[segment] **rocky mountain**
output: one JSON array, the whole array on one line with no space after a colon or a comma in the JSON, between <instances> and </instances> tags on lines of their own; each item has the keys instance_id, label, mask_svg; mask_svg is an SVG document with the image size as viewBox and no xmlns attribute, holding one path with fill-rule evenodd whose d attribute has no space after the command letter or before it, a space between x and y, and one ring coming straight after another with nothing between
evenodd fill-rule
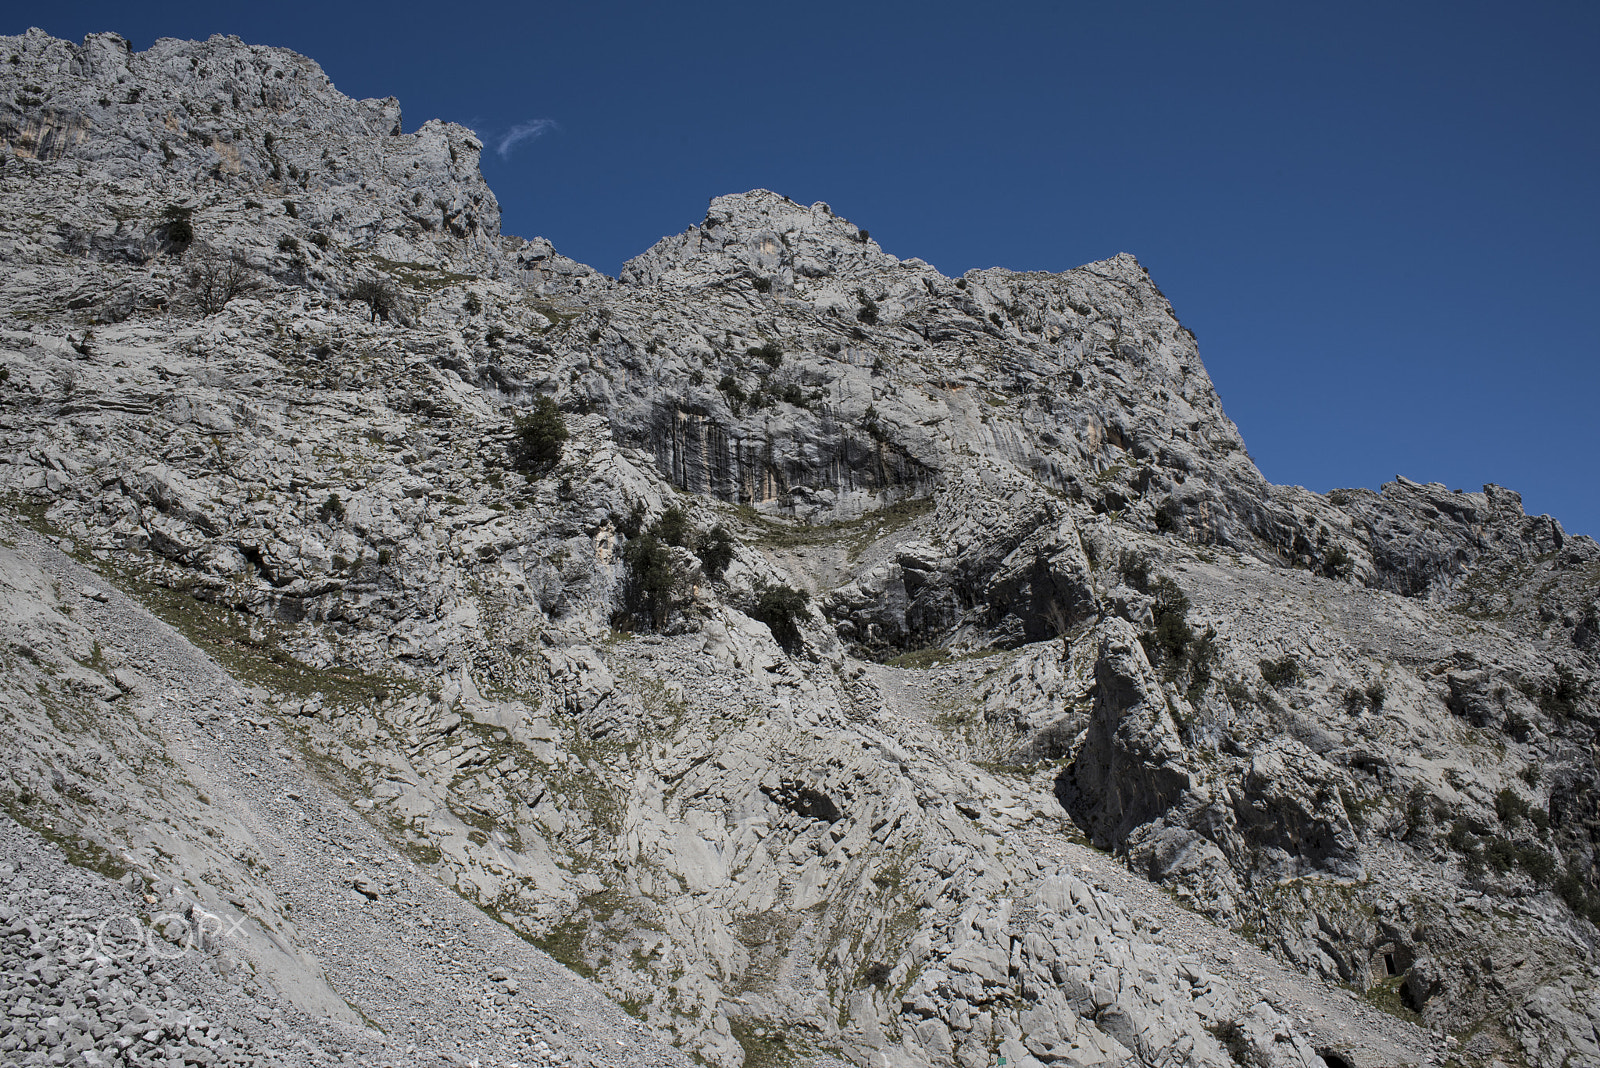
<instances>
[{"instance_id":1,"label":"rocky mountain","mask_svg":"<svg viewBox=\"0 0 1600 1068\"><path fill-rule=\"evenodd\" d=\"M73 45L36 31L0 39L0 591L3 997L0 1051L20 1064L470 1063L954 1066L1304 1066L1600 1064L1600 761L1600 549L1495 485L1475 494L1407 481L1322 495L1263 479L1206 375L1194 338L1132 255L1058 274L973 271L957 279L889 254L833 210L761 190L713 199L705 218L604 277L539 241L504 237L471 131L433 121L405 134L396 101L350 101L304 56L224 38L132 49L111 33Z\"/></svg>"}]
</instances>

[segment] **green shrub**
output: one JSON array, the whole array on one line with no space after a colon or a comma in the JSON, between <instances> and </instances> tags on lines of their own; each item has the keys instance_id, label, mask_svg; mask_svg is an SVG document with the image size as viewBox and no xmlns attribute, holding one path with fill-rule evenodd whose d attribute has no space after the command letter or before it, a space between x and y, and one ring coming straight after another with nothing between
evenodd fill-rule
<instances>
[{"instance_id":1,"label":"green shrub","mask_svg":"<svg viewBox=\"0 0 1600 1068\"><path fill-rule=\"evenodd\" d=\"M737 404L745 402L747 398L744 391L737 381L730 375L726 375L718 382L718 389L726 395L731 402Z\"/></svg>"},{"instance_id":2,"label":"green shrub","mask_svg":"<svg viewBox=\"0 0 1600 1068\"><path fill-rule=\"evenodd\" d=\"M1484 847L1484 859L1488 866L1497 873L1504 874L1508 872L1519 862L1519 851L1514 844L1504 838L1490 837Z\"/></svg>"},{"instance_id":3,"label":"green shrub","mask_svg":"<svg viewBox=\"0 0 1600 1068\"><path fill-rule=\"evenodd\" d=\"M1520 846L1517 850L1517 864L1538 886L1548 886L1555 878L1555 858L1535 846Z\"/></svg>"},{"instance_id":4,"label":"green shrub","mask_svg":"<svg viewBox=\"0 0 1600 1068\"><path fill-rule=\"evenodd\" d=\"M319 248L325 251L330 246L330 239L327 234L320 231L315 231L308 235L308 240Z\"/></svg>"},{"instance_id":5,"label":"green shrub","mask_svg":"<svg viewBox=\"0 0 1600 1068\"><path fill-rule=\"evenodd\" d=\"M562 413L554 400L545 394L536 399L529 413L517 417L515 421L516 444L514 460L519 469L530 475L543 474L560 461L569 433Z\"/></svg>"},{"instance_id":6,"label":"green shrub","mask_svg":"<svg viewBox=\"0 0 1600 1068\"><path fill-rule=\"evenodd\" d=\"M345 294L347 299L359 301L368 305L372 323L376 323L380 319L387 321L392 313L397 309L399 302L398 293L390 282L382 278L373 277L357 280Z\"/></svg>"},{"instance_id":7,"label":"green shrub","mask_svg":"<svg viewBox=\"0 0 1600 1068\"><path fill-rule=\"evenodd\" d=\"M503 326L496 325L490 327L485 334L485 342L492 348L498 348L503 342L506 336L506 331Z\"/></svg>"},{"instance_id":8,"label":"green shrub","mask_svg":"<svg viewBox=\"0 0 1600 1068\"><path fill-rule=\"evenodd\" d=\"M1342 546L1335 545L1324 554L1320 570L1326 577L1340 579L1349 577L1353 569L1353 560Z\"/></svg>"},{"instance_id":9,"label":"green shrub","mask_svg":"<svg viewBox=\"0 0 1600 1068\"><path fill-rule=\"evenodd\" d=\"M277 247L280 252L289 253L294 253L300 251L300 242L295 238L288 235L284 235L277 241Z\"/></svg>"},{"instance_id":10,"label":"green shrub","mask_svg":"<svg viewBox=\"0 0 1600 1068\"><path fill-rule=\"evenodd\" d=\"M665 510L659 519L652 525L650 533L666 544L674 546L685 547L689 545L691 532L687 515L682 508L674 505Z\"/></svg>"},{"instance_id":11,"label":"green shrub","mask_svg":"<svg viewBox=\"0 0 1600 1068\"><path fill-rule=\"evenodd\" d=\"M713 578L721 576L734 559L734 540L726 528L719 524L700 539L697 549L697 554L707 575Z\"/></svg>"},{"instance_id":12,"label":"green shrub","mask_svg":"<svg viewBox=\"0 0 1600 1068\"><path fill-rule=\"evenodd\" d=\"M476 293L469 291L463 303L463 308L467 313L475 315L481 313L483 309L482 301Z\"/></svg>"},{"instance_id":13,"label":"green shrub","mask_svg":"<svg viewBox=\"0 0 1600 1068\"><path fill-rule=\"evenodd\" d=\"M1529 804L1511 788L1507 787L1501 789L1495 797L1495 811L1502 824L1513 827L1528 816Z\"/></svg>"},{"instance_id":14,"label":"green shrub","mask_svg":"<svg viewBox=\"0 0 1600 1068\"><path fill-rule=\"evenodd\" d=\"M653 534L646 532L628 539L623 548L622 556L626 569L622 590L625 614L633 625L656 629L663 627L670 617L672 602L671 596L675 578L669 547Z\"/></svg>"},{"instance_id":15,"label":"green shrub","mask_svg":"<svg viewBox=\"0 0 1600 1068\"><path fill-rule=\"evenodd\" d=\"M858 289L857 296L860 306L856 316L857 320L867 325L876 325L879 321L879 311L877 303L866 294L864 290Z\"/></svg>"},{"instance_id":16,"label":"green shrub","mask_svg":"<svg viewBox=\"0 0 1600 1068\"><path fill-rule=\"evenodd\" d=\"M745 355L750 358L763 360L774 369L778 368L783 362L784 352L776 343L769 341L760 346L753 346L747 349Z\"/></svg>"},{"instance_id":17,"label":"green shrub","mask_svg":"<svg viewBox=\"0 0 1600 1068\"><path fill-rule=\"evenodd\" d=\"M768 293L772 287L772 283L769 279L762 277L753 278L752 286L759 293Z\"/></svg>"},{"instance_id":18,"label":"green shrub","mask_svg":"<svg viewBox=\"0 0 1600 1068\"><path fill-rule=\"evenodd\" d=\"M1386 690L1382 682L1375 682L1367 687L1365 693L1371 709L1376 712L1383 709L1386 698Z\"/></svg>"},{"instance_id":19,"label":"green shrub","mask_svg":"<svg viewBox=\"0 0 1600 1068\"><path fill-rule=\"evenodd\" d=\"M282 201L285 212L288 217L295 219L299 219L299 214L297 205L293 200L287 200ZM291 168L291 175L294 174L293 168Z\"/></svg>"},{"instance_id":20,"label":"green shrub","mask_svg":"<svg viewBox=\"0 0 1600 1068\"><path fill-rule=\"evenodd\" d=\"M1155 618L1153 637L1159 659L1174 663L1181 659L1189 643L1193 638L1193 632L1183 616L1175 613L1158 613Z\"/></svg>"},{"instance_id":21,"label":"green shrub","mask_svg":"<svg viewBox=\"0 0 1600 1068\"><path fill-rule=\"evenodd\" d=\"M1301 668L1296 658L1290 653L1276 660L1268 659L1261 659L1258 665L1264 680L1271 686L1278 689L1292 686L1298 683L1302 676Z\"/></svg>"},{"instance_id":22,"label":"green shrub","mask_svg":"<svg viewBox=\"0 0 1600 1068\"><path fill-rule=\"evenodd\" d=\"M1575 914L1586 917L1592 922L1600 926L1600 893L1591 892L1577 864L1570 861L1565 871L1554 883L1554 890Z\"/></svg>"},{"instance_id":23,"label":"green shrub","mask_svg":"<svg viewBox=\"0 0 1600 1068\"><path fill-rule=\"evenodd\" d=\"M338 493L334 492L329 494L318 510L319 519L325 523L335 520L343 521L346 515L346 508Z\"/></svg>"},{"instance_id":24,"label":"green shrub","mask_svg":"<svg viewBox=\"0 0 1600 1068\"><path fill-rule=\"evenodd\" d=\"M1212 672L1219 657L1219 651L1216 644L1216 633L1213 627L1207 627L1205 631L1190 643L1187 655L1187 667L1189 680L1185 695L1191 703L1196 702L1204 693L1212 678Z\"/></svg>"},{"instance_id":25,"label":"green shrub","mask_svg":"<svg viewBox=\"0 0 1600 1068\"><path fill-rule=\"evenodd\" d=\"M1452 824L1447 840L1452 849L1463 854L1475 854L1478 846L1478 840L1465 820L1457 819Z\"/></svg>"},{"instance_id":26,"label":"green shrub","mask_svg":"<svg viewBox=\"0 0 1600 1068\"><path fill-rule=\"evenodd\" d=\"M1136 553L1123 552L1118 559L1117 570L1124 583L1133 589L1146 593L1150 592L1150 582L1151 564L1148 558Z\"/></svg>"},{"instance_id":27,"label":"green shrub","mask_svg":"<svg viewBox=\"0 0 1600 1068\"><path fill-rule=\"evenodd\" d=\"M809 592L782 585L764 585L757 590L756 602L752 614L755 619L766 624L779 645L790 652L799 647L801 637L797 620L805 613L809 600Z\"/></svg>"},{"instance_id":28,"label":"green shrub","mask_svg":"<svg viewBox=\"0 0 1600 1068\"><path fill-rule=\"evenodd\" d=\"M1576 711L1577 703L1582 698L1582 691L1576 676L1568 667L1559 663L1555 669L1556 678L1541 689L1538 700L1540 708L1547 714L1561 718L1569 717Z\"/></svg>"}]
</instances>

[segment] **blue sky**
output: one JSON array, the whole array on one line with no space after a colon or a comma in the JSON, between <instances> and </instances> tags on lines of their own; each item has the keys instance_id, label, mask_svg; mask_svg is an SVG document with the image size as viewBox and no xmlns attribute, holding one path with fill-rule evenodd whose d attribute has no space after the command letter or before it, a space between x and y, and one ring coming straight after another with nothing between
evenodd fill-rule
<instances>
[{"instance_id":1,"label":"blue sky","mask_svg":"<svg viewBox=\"0 0 1600 1068\"><path fill-rule=\"evenodd\" d=\"M144 49L155 37L228 33L310 54L349 95L400 97L409 129L434 116L469 124L493 145L524 127L505 155L486 151L483 167L502 204L507 232L550 237L562 251L610 273L659 238L698 222L711 195L767 186L802 201L825 200L900 257L920 256L951 275L973 267L1061 270L1127 250L1140 258L1193 331L1227 409L1267 477L1323 491L1404 476L1472 490L1491 480L1521 491L1530 512L1552 513L1572 532L1600 535L1600 308L1600 4L1544 4L848 3L342 4L4 3L3 33L35 24L63 38L113 28Z\"/></svg>"}]
</instances>

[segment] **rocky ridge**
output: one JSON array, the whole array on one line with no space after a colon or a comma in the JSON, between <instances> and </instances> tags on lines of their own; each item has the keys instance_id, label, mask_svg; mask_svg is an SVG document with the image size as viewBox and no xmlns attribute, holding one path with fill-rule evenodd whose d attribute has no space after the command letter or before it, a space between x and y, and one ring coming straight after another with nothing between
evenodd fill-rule
<instances>
[{"instance_id":1,"label":"rocky ridge","mask_svg":"<svg viewBox=\"0 0 1600 1068\"><path fill-rule=\"evenodd\" d=\"M951 280L918 260L896 260L832 210L763 191L714 199L704 221L632 260L614 282L533 242L502 238L470 132L433 123L404 135L395 102L348 101L303 57L220 38L131 51L111 34L74 46L35 32L0 42L0 255L5 258L0 477L22 519L75 557L82 608L138 597L218 663L208 692L181 678L159 716L139 694L144 638L69 619L36 564L8 563L6 807L26 826L68 828L142 882L165 880L213 911L235 896L254 920L235 947L246 990L304 1012L409 1031L425 1056L490 1023L507 981L478 976L489 1013L433 1033L380 996L381 953L412 960L417 987L450 970L421 924L352 967L319 964L315 940L340 927L332 902L366 902L403 928L436 880L497 929L530 938L679 1047L715 1064L839 1058L865 1064L1329 1064L1600 1062L1595 1014L1597 548L1496 486L1474 495L1409 482L1324 496L1265 483L1221 407L1188 331L1132 256L1053 275L986 270ZM274 749L248 764L322 791L355 831L278 834L281 800L172 790L169 769L194 780L242 721ZM337 850L356 833L373 864L286 907L269 858L304 839ZM641 635L637 554L670 513L734 535L731 563L714 574L690 536L664 537L665 587ZM553 468L528 469L513 420L538 397L554 398L572 435ZM194 307L193 266L204 246L240 256L252 285L209 315ZM1153 931L1130 883L1093 844L1194 911ZM812 595L792 642L760 621L762 592L789 584ZM1293 966L1268 985L1217 971L1254 950L1241 934ZM571 1016L535 1026L547 1049L587 1050ZM1327 984L1360 989L1395 1015L1364 1014ZM390 310L346 298L364 281L386 287ZM324 918L312 936L290 914L308 906Z\"/></svg>"}]
</instances>

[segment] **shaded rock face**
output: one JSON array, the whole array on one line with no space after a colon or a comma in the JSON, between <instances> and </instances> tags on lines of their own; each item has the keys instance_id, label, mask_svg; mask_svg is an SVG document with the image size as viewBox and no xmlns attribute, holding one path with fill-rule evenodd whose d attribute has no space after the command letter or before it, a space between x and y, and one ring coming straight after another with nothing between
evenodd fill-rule
<instances>
[{"instance_id":1,"label":"shaded rock face","mask_svg":"<svg viewBox=\"0 0 1600 1068\"><path fill-rule=\"evenodd\" d=\"M935 482L934 471L893 446L851 433L827 416L767 419L763 425L718 422L715 414L662 405L653 411L647 437L640 443L654 454L658 469L678 488L736 503L770 505L781 502L793 508L833 513L841 500L891 500L928 493Z\"/></svg>"},{"instance_id":2,"label":"shaded rock face","mask_svg":"<svg viewBox=\"0 0 1600 1068\"><path fill-rule=\"evenodd\" d=\"M1159 819L1191 788L1191 777L1183 765L1184 748L1168 713L1165 697L1132 627L1119 620L1105 632L1095 668L1096 698L1085 739L1074 760L1057 780L1057 795L1066 809L1096 844L1108 848L1125 840L1132 829Z\"/></svg>"},{"instance_id":3,"label":"shaded rock face","mask_svg":"<svg viewBox=\"0 0 1600 1068\"><path fill-rule=\"evenodd\" d=\"M1493 485L1473 494L1408 481L1325 496L1263 481L1209 382L1193 338L1131 255L1055 274L984 270L955 278L887 253L847 219L763 190L715 198L703 223L656 243L611 281L537 239L503 238L469 131L434 123L405 134L395 102L347 100L303 57L220 38L132 52L110 35L73 46L32 32L0 45L0 307L0 490L61 550L147 601L238 676L253 716L292 733L315 774L434 879L567 962L681 1048L718 1067L829 1055L876 1067L1093 1064L1368 1063L1580 1063L1594 1045L1600 550ZM124 706L187 708L137 677L167 662L127 635L99 645L31 571L7 586L0 694L14 748L0 767L7 808L117 850L140 823L162 823L148 867L184 854L211 901L260 889L244 829L175 815L165 743ZM219 310L198 307L189 277L202 247L238 255L252 285ZM551 398L569 435L548 467L529 466L520 414ZM1458 1051L1399 1019L1353 1014L1333 981L1461 1035ZM345 296L359 280L388 286L391 315ZM378 909L394 897L375 876L340 888ZM96 730L112 723L126 735L94 759Z\"/></svg>"},{"instance_id":4,"label":"shaded rock face","mask_svg":"<svg viewBox=\"0 0 1600 1068\"><path fill-rule=\"evenodd\" d=\"M1559 522L1547 516L1531 517L1524 513L1520 494L1494 485L1485 486L1482 493L1448 492L1440 485L1422 485L1403 479L1385 485L1380 496L1365 491L1346 491L1340 506L1366 529L1376 573L1371 584L1407 596L1420 596L1453 585L1481 558L1492 555L1501 559L1524 560L1561 551L1568 539Z\"/></svg>"}]
</instances>

